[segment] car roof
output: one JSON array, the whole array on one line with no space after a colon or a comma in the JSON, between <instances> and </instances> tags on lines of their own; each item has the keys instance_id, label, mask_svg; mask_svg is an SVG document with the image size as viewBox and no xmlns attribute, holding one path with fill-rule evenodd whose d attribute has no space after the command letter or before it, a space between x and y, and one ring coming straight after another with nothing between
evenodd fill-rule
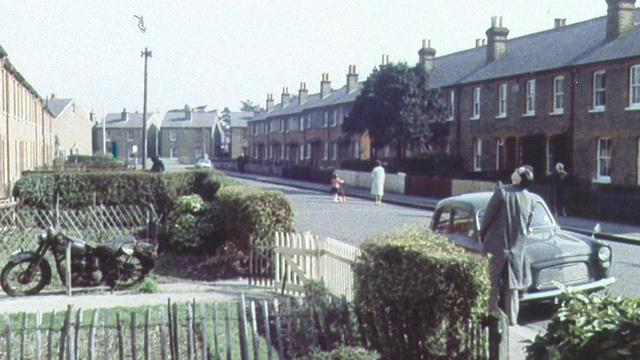
<instances>
[{"instance_id":1,"label":"car roof","mask_svg":"<svg viewBox=\"0 0 640 360\"><path fill-rule=\"evenodd\" d=\"M484 191L486 192L480 192L463 194L446 198L438 202L437 207L447 206L459 208L464 208L470 212L474 212L483 209L485 209L490 199L494 192ZM537 194L531 193L536 199L537 201L541 201L541 199Z\"/></svg>"}]
</instances>

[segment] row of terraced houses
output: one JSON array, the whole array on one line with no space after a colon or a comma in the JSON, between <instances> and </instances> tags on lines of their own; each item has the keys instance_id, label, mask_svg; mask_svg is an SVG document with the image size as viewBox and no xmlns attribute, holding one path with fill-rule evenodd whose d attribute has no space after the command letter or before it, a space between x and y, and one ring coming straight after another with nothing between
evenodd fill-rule
<instances>
[{"instance_id":1,"label":"row of terraced houses","mask_svg":"<svg viewBox=\"0 0 640 360\"><path fill-rule=\"evenodd\" d=\"M639 12L633 0L607 0L606 16L568 25L565 19L557 19L549 30L511 39L502 18L494 17L484 39L477 39L474 48L439 57L427 41L418 52L419 64L429 69L430 85L440 89L448 101L450 130L447 151L461 155L465 172L507 171L522 163L533 164L538 176L550 174L556 162L563 162L579 182L587 184L604 183L640 185L640 40ZM291 95L287 87L283 89L278 105L271 94L267 95L266 108L256 114L248 123L247 154L253 161L272 164L305 163L323 167L338 167L346 159L366 159L373 156L366 133L350 137L343 133L340 126L360 91L355 65L349 65L345 85L336 90L332 89L329 74L323 74L319 93L309 95L305 83L301 83L297 96ZM388 149L374 156L384 157L394 155Z\"/></svg>"}]
</instances>

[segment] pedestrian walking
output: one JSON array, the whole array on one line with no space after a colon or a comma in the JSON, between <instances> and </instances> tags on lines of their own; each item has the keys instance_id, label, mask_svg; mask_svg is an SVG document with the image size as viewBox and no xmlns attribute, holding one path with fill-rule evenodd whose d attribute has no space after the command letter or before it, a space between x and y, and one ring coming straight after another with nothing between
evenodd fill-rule
<instances>
[{"instance_id":1,"label":"pedestrian walking","mask_svg":"<svg viewBox=\"0 0 640 360\"><path fill-rule=\"evenodd\" d=\"M334 173L332 176L331 183L331 193L335 195L333 201L336 202L342 202L346 200L346 198L344 195L344 190L340 191L344 183L344 180L340 179L337 174ZM340 196L341 194L342 192L342 197Z\"/></svg>"},{"instance_id":2,"label":"pedestrian walking","mask_svg":"<svg viewBox=\"0 0 640 360\"><path fill-rule=\"evenodd\" d=\"M491 284L489 299L489 310L492 316L499 318L506 315L511 325L517 324L519 305L518 290L526 289L532 282L529 262L525 250L526 241L535 204L535 200L528 190L533 181L533 168L529 166L523 166L516 169L511 177L512 185L497 186L485 210L480 233L480 240L483 244L483 253L489 257L489 273Z\"/></svg>"},{"instance_id":3,"label":"pedestrian walking","mask_svg":"<svg viewBox=\"0 0 640 360\"><path fill-rule=\"evenodd\" d=\"M381 205L382 198L384 194L385 171L380 160L376 160L376 167L373 169L371 174L372 178L371 190L371 194L375 196L375 205Z\"/></svg>"},{"instance_id":4,"label":"pedestrian walking","mask_svg":"<svg viewBox=\"0 0 640 360\"><path fill-rule=\"evenodd\" d=\"M553 199L554 211L556 218L560 212L563 216L567 216L566 209L566 184L568 173L566 172L562 163L556 163L555 170L552 176L553 178Z\"/></svg>"}]
</instances>

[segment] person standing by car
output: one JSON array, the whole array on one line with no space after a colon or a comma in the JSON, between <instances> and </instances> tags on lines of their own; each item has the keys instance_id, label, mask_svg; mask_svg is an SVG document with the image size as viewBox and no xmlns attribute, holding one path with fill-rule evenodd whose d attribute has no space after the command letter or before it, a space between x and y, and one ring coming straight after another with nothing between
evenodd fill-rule
<instances>
[{"instance_id":1,"label":"person standing by car","mask_svg":"<svg viewBox=\"0 0 640 360\"><path fill-rule=\"evenodd\" d=\"M371 190L371 194L375 196L375 205L381 205L382 197L384 193L385 171L380 160L376 160L376 166L373 170L371 174L372 178Z\"/></svg>"},{"instance_id":2,"label":"person standing by car","mask_svg":"<svg viewBox=\"0 0 640 360\"><path fill-rule=\"evenodd\" d=\"M165 171L165 167L163 162L156 156L155 156L151 159L153 163L151 168L151 172L160 173L164 172Z\"/></svg>"},{"instance_id":3,"label":"person standing by car","mask_svg":"<svg viewBox=\"0 0 640 360\"><path fill-rule=\"evenodd\" d=\"M525 251L526 237L528 233L535 204L535 200L532 194L527 190L533 181L533 170L531 166L526 165L516 169L511 176L512 184L505 186L498 186L490 199L483 217L480 233L480 240L483 244L483 254L489 255L489 273L491 284L489 299L489 310L492 316L499 318L505 314L511 325L517 324L519 308L518 290L527 289L531 284L531 275L529 263Z\"/></svg>"},{"instance_id":4,"label":"person standing by car","mask_svg":"<svg viewBox=\"0 0 640 360\"><path fill-rule=\"evenodd\" d=\"M553 175L553 199L554 211L556 218L560 212L563 216L567 216L566 211L565 195L566 189L566 184L568 173L566 172L562 163L557 163Z\"/></svg>"}]
</instances>

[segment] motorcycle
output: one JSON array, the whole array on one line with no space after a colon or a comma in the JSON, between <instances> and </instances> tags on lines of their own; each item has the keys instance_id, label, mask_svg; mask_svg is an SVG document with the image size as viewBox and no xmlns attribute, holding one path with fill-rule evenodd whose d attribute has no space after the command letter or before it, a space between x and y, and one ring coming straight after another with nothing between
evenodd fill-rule
<instances>
[{"instance_id":1,"label":"motorcycle","mask_svg":"<svg viewBox=\"0 0 640 360\"><path fill-rule=\"evenodd\" d=\"M136 240L133 236L128 236L114 239L108 243L89 244L81 239L68 236L51 228L39 235L39 244L36 251L22 251L13 255L0 274L0 284L3 290L10 296L36 295L52 281L52 268L45 256L50 251L54 260L58 274L63 285L67 286L66 271L66 256L67 246L71 246L71 283L73 287L91 287L105 284L112 289L128 289L137 286L154 267L154 260L157 256L157 247L151 243Z\"/></svg>"}]
</instances>

